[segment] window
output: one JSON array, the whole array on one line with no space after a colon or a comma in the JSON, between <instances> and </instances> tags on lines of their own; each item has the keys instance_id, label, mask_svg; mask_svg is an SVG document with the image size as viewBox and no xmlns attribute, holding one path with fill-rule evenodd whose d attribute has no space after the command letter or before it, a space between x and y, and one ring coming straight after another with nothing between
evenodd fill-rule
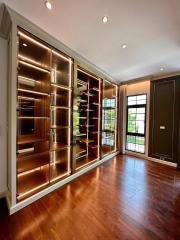
<instances>
[{"instance_id":1,"label":"window","mask_svg":"<svg viewBox=\"0 0 180 240\"><path fill-rule=\"evenodd\" d=\"M146 119L146 106L147 98L146 94L142 94L144 95L128 96L127 99L127 118L126 137L126 150L132 151L140 153L145 153L145 139Z\"/></svg>"},{"instance_id":2,"label":"window","mask_svg":"<svg viewBox=\"0 0 180 240\"><path fill-rule=\"evenodd\" d=\"M105 145L114 146L114 141L115 121L115 98L111 98L113 99L103 99L103 108L102 117L103 115L102 122L103 129L102 136L102 144Z\"/></svg>"}]
</instances>

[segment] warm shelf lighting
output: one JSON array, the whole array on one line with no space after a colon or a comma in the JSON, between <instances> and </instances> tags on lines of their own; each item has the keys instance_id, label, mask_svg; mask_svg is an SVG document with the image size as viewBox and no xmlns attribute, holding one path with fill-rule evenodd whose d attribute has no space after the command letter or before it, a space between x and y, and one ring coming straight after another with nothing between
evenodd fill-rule
<instances>
[{"instance_id":1,"label":"warm shelf lighting","mask_svg":"<svg viewBox=\"0 0 180 240\"><path fill-rule=\"evenodd\" d=\"M65 55L60 54L57 52L53 50L52 49L52 53L67 61L70 62L72 60L70 58L63 56Z\"/></svg>"},{"instance_id":2,"label":"warm shelf lighting","mask_svg":"<svg viewBox=\"0 0 180 240\"><path fill-rule=\"evenodd\" d=\"M97 78L96 76L90 74L83 70L79 68L78 67L78 71L79 71L95 79L99 81L100 79L101 78Z\"/></svg>"},{"instance_id":3,"label":"warm shelf lighting","mask_svg":"<svg viewBox=\"0 0 180 240\"><path fill-rule=\"evenodd\" d=\"M29 97L18 96L19 99L31 100L35 101L33 100L37 100L37 99Z\"/></svg>"},{"instance_id":4,"label":"warm shelf lighting","mask_svg":"<svg viewBox=\"0 0 180 240\"><path fill-rule=\"evenodd\" d=\"M60 88L71 91L73 90L69 88L64 86L53 83L51 83L52 86Z\"/></svg>"},{"instance_id":5,"label":"warm shelf lighting","mask_svg":"<svg viewBox=\"0 0 180 240\"><path fill-rule=\"evenodd\" d=\"M66 173L59 176L55 178L51 179L51 182L53 182L68 175L72 172L69 171L67 172Z\"/></svg>"},{"instance_id":6,"label":"warm shelf lighting","mask_svg":"<svg viewBox=\"0 0 180 240\"><path fill-rule=\"evenodd\" d=\"M18 199L23 197L29 194L30 194L35 191L47 185L48 184L50 183L48 182L45 183L40 185L26 192L19 195L18 198Z\"/></svg>"},{"instance_id":7,"label":"warm shelf lighting","mask_svg":"<svg viewBox=\"0 0 180 240\"><path fill-rule=\"evenodd\" d=\"M29 63L27 63L23 61L20 60L18 61L22 64L30 67L41 71L44 72L49 73L49 71L45 69L35 66Z\"/></svg>"},{"instance_id":8,"label":"warm shelf lighting","mask_svg":"<svg viewBox=\"0 0 180 240\"><path fill-rule=\"evenodd\" d=\"M30 93L33 93L38 95L49 96L49 94L45 93L38 92L24 89L18 88L18 92L19 91Z\"/></svg>"},{"instance_id":9,"label":"warm shelf lighting","mask_svg":"<svg viewBox=\"0 0 180 240\"><path fill-rule=\"evenodd\" d=\"M50 117L18 117L18 119L48 119Z\"/></svg>"},{"instance_id":10,"label":"warm shelf lighting","mask_svg":"<svg viewBox=\"0 0 180 240\"><path fill-rule=\"evenodd\" d=\"M43 44L28 36L27 35L20 31L18 31L18 34L24 38L25 38L37 45L47 50L50 50L48 47Z\"/></svg>"},{"instance_id":11,"label":"warm shelf lighting","mask_svg":"<svg viewBox=\"0 0 180 240\"><path fill-rule=\"evenodd\" d=\"M35 64L41 67L42 67L44 66L40 63L32 59L19 54L18 57L24 61L27 61L33 64Z\"/></svg>"}]
</instances>

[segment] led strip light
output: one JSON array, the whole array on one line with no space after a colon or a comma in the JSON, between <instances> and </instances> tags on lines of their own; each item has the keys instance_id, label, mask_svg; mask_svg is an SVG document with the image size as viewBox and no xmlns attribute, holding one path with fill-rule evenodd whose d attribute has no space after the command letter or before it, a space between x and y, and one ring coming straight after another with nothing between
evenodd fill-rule
<instances>
[{"instance_id":1,"label":"led strip light","mask_svg":"<svg viewBox=\"0 0 180 240\"><path fill-rule=\"evenodd\" d=\"M41 71L43 72L50 73L50 71L42 68L40 67L38 67L29 63L27 63L21 60L19 60L19 64L20 62L22 64L30 67Z\"/></svg>"},{"instance_id":2,"label":"led strip light","mask_svg":"<svg viewBox=\"0 0 180 240\"><path fill-rule=\"evenodd\" d=\"M47 50L50 50L50 48L49 48L43 44L28 36L22 32L20 31L18 31L18 34L24 38L25 38L39 46Z\"/></svg>"}]
</instances>

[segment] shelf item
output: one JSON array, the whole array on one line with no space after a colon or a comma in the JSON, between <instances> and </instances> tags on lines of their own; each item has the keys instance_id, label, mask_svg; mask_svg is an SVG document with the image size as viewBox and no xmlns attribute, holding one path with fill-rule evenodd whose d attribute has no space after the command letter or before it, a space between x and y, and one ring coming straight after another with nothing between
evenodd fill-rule
<instances>
[{"instance_id":1,"label":"shelf item","mask_svg":"<svg viewBox=\"0 0 180 240\"><path fill-rule=\"evenodd\" d=\"M89 144L88 143L94 142L94 140L92 140L85 138L81 138L79 141L83 143Z\"/></svg>"}]
</instances>

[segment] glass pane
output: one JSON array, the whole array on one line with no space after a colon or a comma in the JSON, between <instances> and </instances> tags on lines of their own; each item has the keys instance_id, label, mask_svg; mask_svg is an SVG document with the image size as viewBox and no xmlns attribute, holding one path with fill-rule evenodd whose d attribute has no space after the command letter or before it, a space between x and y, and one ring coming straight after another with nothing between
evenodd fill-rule
<instances>
[{"instance_id":1,"label":"glass pane","mask_svg":"<svg viewBox=\"0 0 180 240\"><path fill-rule=\"evenodd\" d=\"M128 101L128 105L130 106L131 105L136 105L136 101Z\"/></svg>"},{"instance_id":2,"label":"glass pane","mask_svg":"<svg viewBox=\"0 0 180 240\"><path fill-rule=\"evenodd\" d=\"M140 100L146 100L146 95L138 95L137 97L137 101Z\"/></svg>"},{"instance_id":3,"label":"glass pane","mask_svg":"<svg viewBox=\"0 0 180 240\"><path fill-rule=\"evenodd\" d=\"M136 101L136 96L129 96L128 98L128 102L132 101Z\"/></svg>"},{"instance_id":4,"label":"glass pane","mask_svg":"<svg viewBox=\"0 0 180 240\"><path fill-rule=\"evenodd\" d=\"M144 121L136 121L136 133L144 134L144 126L145 128L144 124L145 125Z\"/></svg>"},{"instance_id":5,"label":"glass pane","mask_svg":"<svg viewBox=\"0 0 180 240\"><path fill-rule=\"evenodd\" d=\"M136 108L128 108L128 113L132 114L130 113L136 113Z\"/></svg>"},{"instance_id":6,"label":"glass pane","mask_svg":"<svg viewBox=\"0 0 180 240\"><path fill-rule=\"evenodd\" d=\"M136 122L134 121L128 121L128 132L130 132L135 133L136 131Z\"/></svg>"},{"instance_id":7,"label":"glass pane","mask_svg":"<svg viewBox=\"0 0 180 240\"><path fill-rule=\"evenodd\" d=\"M144 113L145 115L145 108L144 107L142 108L137 108L137 113Z\"/></svg>"},{"instance_id":8,"label":"glass pane","mask_svg":"<svg viewBox=\"0 0 180 240\"><path fill-rule=\"evenodd\" d=\"M143 114L137 114L136 116L136 120L139 120L144 121L145 119L145 115Z\"/></svg>"},{"instance_id":9,"label":"glass pane","mask_svg":"<svg viewBox=\"0 0 180 240\"><path fill-rule=\"evenodd\" d=\"M143 100L138 100L137 103L138 105L145 104L146 104L146 100L145 99Z\"/></svg>"}]
</instances>

